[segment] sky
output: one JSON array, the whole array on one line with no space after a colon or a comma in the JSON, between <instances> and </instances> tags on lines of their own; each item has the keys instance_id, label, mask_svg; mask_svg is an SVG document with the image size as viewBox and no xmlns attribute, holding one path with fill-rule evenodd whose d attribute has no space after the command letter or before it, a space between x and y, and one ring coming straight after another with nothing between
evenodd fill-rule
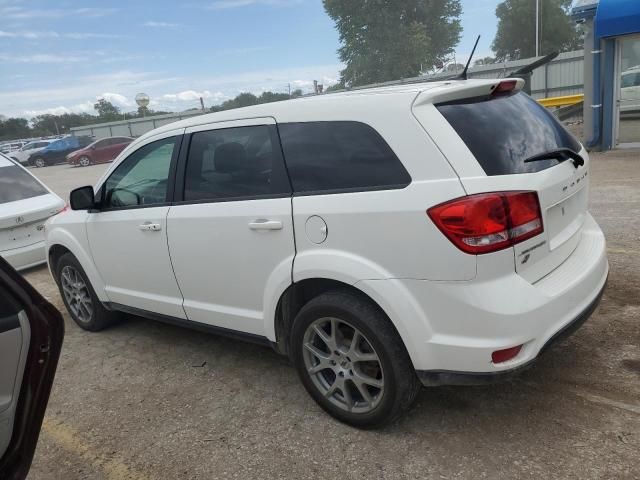
<instances>
[{"instance_id":1,"label":"sky","mask_svg":"<svg viewBox=\"0 0 640 480\"><path fill-rule=\"evenodd\" d=\"M247 91L257 94L265 90L284 92L298 88L310 91L314 78L327 86L337 82L342 66L338 58L339 38L332 21L325 13L321 0L147 0L113 0L106 2L75 0L0 0L0 115L29 117L44 113L95 112L93 105L98 98L104 98L125 111L136 110L134 96L141 91L150 95L152 110L179 111L199 106L200 96L208 107ZM464 63L478 34L482 36L476 57L489 55L496 28L495 8L500 0L463 0L462 37L456 49L457 62Z\"/></svg>"}]
</instances>

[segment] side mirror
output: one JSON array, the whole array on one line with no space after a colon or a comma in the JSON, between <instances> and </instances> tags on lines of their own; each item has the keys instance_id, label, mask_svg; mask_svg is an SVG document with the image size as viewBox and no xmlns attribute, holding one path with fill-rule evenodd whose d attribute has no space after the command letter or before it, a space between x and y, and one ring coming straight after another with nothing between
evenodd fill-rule
<instances>
[{"instance_id":1,"label":"side mirror","mask_svg":"<svg viewBox=\"0 0 640 480\"><path fill-rule=\"evenodd\" d=\"M89 210L95 208L95 200L94 191L92 186L85 186L73 190L70 194L70 206L72 210Z\"/></svg>"},{"instance_id":2,"label":"side mirror","mask_svg":"<svg viewBox=\"0 0 640 480\"><path fill-rule=\"evenodd\" d=\"M91 150L95 150L96 148L95 144L94 146L93 144L90 148Z\"/></svg>"}]
</instances>

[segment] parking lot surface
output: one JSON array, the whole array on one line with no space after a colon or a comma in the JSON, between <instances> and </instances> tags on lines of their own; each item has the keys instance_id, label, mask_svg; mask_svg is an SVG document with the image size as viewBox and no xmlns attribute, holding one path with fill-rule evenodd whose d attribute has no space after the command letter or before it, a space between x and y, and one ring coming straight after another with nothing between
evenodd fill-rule
<instances>
[{"instance_id":1,"label":"parking lot surface","mask_svg":"<svg viewBox=\"0 0 640 480\"><path fill-rule=\"evenodd\" d=\"M321 479L448 478L640 478L640 153L632 150L591 155L591 211L607 235L611 271L608 286L599 309L577 333L542 356L535 365L512 382L482 387L442 387L423 390L411 411L396 423L380 431L359 431L341 424L322 412L305 392L288 360L266 348L133 317L99 334L82 331L69 319L57 290L45 267L26 272L27 279L65 314L67 331L62 355L30 479L137 479L316 478ZM93 183L108 166L83 168L56 166L32 171L65 198L71 188Z\"/></svg>"}]
</instances>

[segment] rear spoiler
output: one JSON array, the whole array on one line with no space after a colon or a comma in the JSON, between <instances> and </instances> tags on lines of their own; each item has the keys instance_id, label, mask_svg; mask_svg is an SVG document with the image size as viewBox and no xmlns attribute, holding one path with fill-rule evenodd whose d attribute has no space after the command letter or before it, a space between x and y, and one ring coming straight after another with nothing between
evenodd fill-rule
<instances>
[{"instance_id":1,"label":"rear spoiler","mask_svg":"<svg viewBox=\"0 0 640 480\"><path fill-rule=\"evenodd\" d=\"M506 78L504 79L498 79L455 81L450 82L432 89L424 90L418 97L414 103L414 107L426 104L441 103L456 101L468 98L487 97L498 94L522 90L525 84L524 80L520 78Z\"/></svg>"}]
</instances>

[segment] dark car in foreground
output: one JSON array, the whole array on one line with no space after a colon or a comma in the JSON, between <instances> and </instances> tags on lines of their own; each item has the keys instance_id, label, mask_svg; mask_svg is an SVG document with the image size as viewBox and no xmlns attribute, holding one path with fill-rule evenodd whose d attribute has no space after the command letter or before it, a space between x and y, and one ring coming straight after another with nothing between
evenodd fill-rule
<instances>
[{"instance_id":1,"label":"dark car in foreground","mask_svg":"<svg viewBox=\"0 0 640 480\"><path fill-rule=\"evenodd\" d=\"M0 257L0 478L4 480L24 480L31 465L56 371L64 336L64 321L60 313L49 303L21 276L5 261L5 260Z\"/></svg>"},{"instance_id":2,"label":"dark car in foreground","mask_svg":"<svg viewBox=\"0 0 640 480\"><path fill-rule=\"evenodd\" d=\"M66 159L70 165L79 166L88 166L92 164L106 163L114 160L133 140L133 138L127 137L111 137L98 140L81 149L75 151L67 155Z\"/></svg>"},{"instance_id":3,"label":"dark car in foreground","mask_svg":"<svg viewBox=\"0 0 640 480\"><path fill-rule=\"evenodd\" d=\"M67 136L52 142L42 150L33 154L29 157L28 164L32 166L42 167L66 161L66 156L71 153L87 146L93 142L93 138L88 136Z\"/></svg>"}]
</instances>

